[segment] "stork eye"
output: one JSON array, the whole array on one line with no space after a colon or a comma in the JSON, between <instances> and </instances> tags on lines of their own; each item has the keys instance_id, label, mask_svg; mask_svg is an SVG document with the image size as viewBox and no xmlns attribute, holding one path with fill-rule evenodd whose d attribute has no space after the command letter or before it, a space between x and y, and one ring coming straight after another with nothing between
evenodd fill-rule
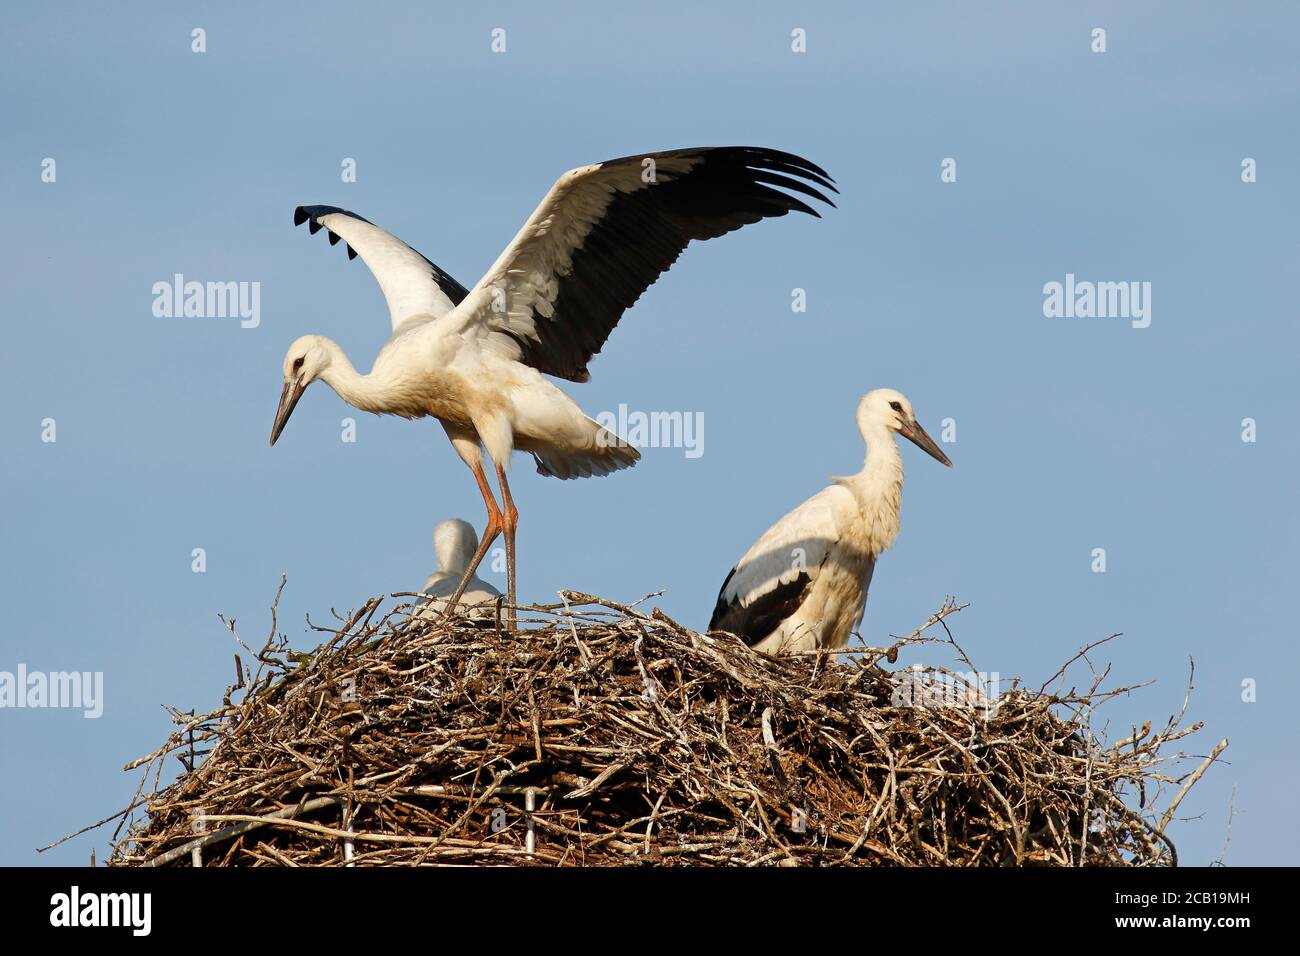
<instances>
[{"instance_id":1,"label":"stork eye","mask_svg":"<svg viewBox=\"0 0 1300 956\"><path fill-rule=\"evenodd\" d=\"M902 413L902 407L900 403L896 401L889 402L890 408L897 412Z\"/></svg>"},{"instance_id":2,"label":"stork eye","mask_svg":"<svg viewBox=\"0 0 1300 956\"><path fill-rule=\"evenodd\" d=\"M294 362L292 367L295 372L299 370L302 366L304 361L304 357L298 357Z\"/></svg>"}]
</instances>

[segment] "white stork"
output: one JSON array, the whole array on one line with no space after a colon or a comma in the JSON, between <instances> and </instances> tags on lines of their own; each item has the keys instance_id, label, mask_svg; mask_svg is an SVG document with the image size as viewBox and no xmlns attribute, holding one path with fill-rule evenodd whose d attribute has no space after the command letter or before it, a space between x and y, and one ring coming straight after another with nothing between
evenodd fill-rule
<instances>
[{"instance_id":1,"label":"white stork","mask_svg":"<svg viewBox=\"0 0 1300 956\"><path fill-rule=\"evenodd\" d=\"M863 468L853 476L832 478L833 483L807 500L767 530L726 575L708 629L734 633L757 650L774 655L843 648L862 619L876 557L891 546L898 534L904 466L894 435L900 433L947 467L953 464L918 423L909 400L894 389L877 389L866 394L859 402L855 419L867 449Z\"/></svg>"},{"instance_id":2,"label":"white stork","mask_svg":"<svg viewBox=\"0 0 1300 956\"><path fill-rule=\"evenodd\" d=\"M447 607L446 599L454 594L464 578L472 557L477 552L478 538L472 524L460 519L449 519L439 523L434 530L433 537L437 569L426 580L421 590L427 596L426 607L443 614L454 609ZM461 598L467 617L476 620L485 615L482 607L474 611L475 606L487 604L500 595L499 590L472 573Z\"/></svg>"},{"instance_id":3,"label":"white stork","mask_svg":"<svg viewBox=\"0 0 1300 956\"><path fill-rule=\"evenodd\" d=\"M389 233L351 212L328 206L298 207L293 218L346 243L349 257L360 255L378 282L389 307L393 332L367 374L358 373L336 342L319 335L302 336L290 346L283 362L284 385L270 438L273 446L307 386L319 378L351 405L369 412L439 419L457 453L473 473L488 512L483 537L449 606L454 607L490 545L502 531L506 539L509 603L516 604L515 539L518 516L505 475L514 449L533 454L539 473L565 479L605 474L635 464L639 452L592 420L544 374L580 383L589 379L587 367L626 310L673 263L691 240L717 237L751 223L797 211L819 215L792 192L832 204L816 186L836 191L825 171L798 156L758 147L720 147L676 150L623 158L571 170L562 176L488 271L469 292L433 263ZM488 484L479 447L485 448L495 468L503 504L499 507Z\"/></svg>"}]
</instances>

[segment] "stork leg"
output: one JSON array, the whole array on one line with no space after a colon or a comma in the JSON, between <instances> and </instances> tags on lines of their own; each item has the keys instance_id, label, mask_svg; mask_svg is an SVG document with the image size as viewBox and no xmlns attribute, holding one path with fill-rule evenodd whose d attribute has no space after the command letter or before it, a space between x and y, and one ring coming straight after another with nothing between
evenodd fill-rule
<instances>
[{"instance_id":1,"label":"stork leg","mask_svg":"<svg viewBox=\"0 0 1300 956\"><path fill-rule=\"evenodd\" d=\"M517 602L516 579L516 532L518 524L519 513L513 501L504 469L499 462L496 466L496 472L504 506L504 512L502 516L502 525L506 542L508 586L508 602L511 607L509 614L510 625L514 625L515 615L514 608Z\"/></svg>"},{"instance_id":2,"label":"stork leg","mask_svg":"<svg viewBox=\"0 0 1300 956\"><path fill-rule=\"evenodd\" d=\"M452 597L446 603L442 622L450 620L469 583L491 545L504 528L502 514L492 493L481 463L476 461L470 465L487 509L487 521L477 549Z\"/></svg>"}]
</instances>

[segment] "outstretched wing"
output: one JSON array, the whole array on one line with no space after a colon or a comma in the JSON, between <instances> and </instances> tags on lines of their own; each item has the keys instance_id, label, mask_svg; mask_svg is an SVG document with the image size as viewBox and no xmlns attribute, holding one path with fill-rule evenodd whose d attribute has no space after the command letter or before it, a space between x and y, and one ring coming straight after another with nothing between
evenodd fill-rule
<instances>
[{"instance_id":1,"label":"outstretched wing","mask_svg":"<svg viewBox=\"0 0 1300 956\"><path fill-rule=\"evenodd\" d=\"M332 245L344 240L350 259L360 256L378 282L388 305L394 334L404 326L438 318L449 312L467 296L466 289L442 269L393 235L352 212L331 206L297 206L294 215L294 225L308 224L312 235L322 228L327 230Z\"/></svg>"},{"instance_id":2,"label":"outstretched wing","mask_svg":"<svg viewBox=\"0 0 1300 956\"><path fill-rule=\"evenodd\" d=\"M504 352L544 373L575 381L588 380L587 363L601 348L622 315L677 258L691 241L716 237L763 219L796 211L820 215L794 193L834 205L817 187L837 191L827 174L813 163L789 153L754 147L717 147L676 150L621 158L572 170L562 175L507 248L470 293L461 314L491 333Z\"/></svg>"},{"instance_id":3,"label":"outstretched wing","mask_svg":"<svg viewBox=\"0 0 1300 956\"><path fill-rule=\"evenodd\" d=\"M708 628L736 634L752 647L771 635L783 621L795 613L807 598L838 536L830 496L841 489L832 486L815 495L784 517L765 532L733 568L724 581Z\"/></svg>"}]
</instances>

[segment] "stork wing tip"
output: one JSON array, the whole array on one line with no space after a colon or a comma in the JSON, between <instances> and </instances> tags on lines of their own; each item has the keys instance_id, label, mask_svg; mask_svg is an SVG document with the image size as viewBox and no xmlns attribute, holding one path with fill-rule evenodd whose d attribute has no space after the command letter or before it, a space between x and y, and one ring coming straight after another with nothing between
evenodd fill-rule
<instances>
[{"instance_id":1,"label":"stork wing tip","mask_svg":"<svg viewBox=\"0 0 1300 956\"><path fill-rule=\"evenodd\" d=\"M330 244L335 245L342 241L342 237L331 228L321 222L321 217L337 214L362 222L370 223L362 217L338 207L322 205L296 206L294 213L294 225L299 227L304 221L308 223L310 234L314 235L323 228L326 229ZM358 254L350 243L344 242L349 260L357 258Z\"/></svg>"}]
</instances>

